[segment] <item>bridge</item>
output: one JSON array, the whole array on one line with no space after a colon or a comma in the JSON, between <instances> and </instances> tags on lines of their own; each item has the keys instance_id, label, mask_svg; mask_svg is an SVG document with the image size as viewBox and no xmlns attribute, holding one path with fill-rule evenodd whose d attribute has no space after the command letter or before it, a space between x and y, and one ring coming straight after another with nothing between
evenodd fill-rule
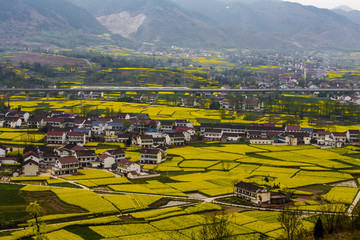
<instances>
[{"instance_id":1,"label":"bridge","mask_svg":"<svg viewBox=\"0 0 360 240\"><path fill-rule=\"evenodd\" d=\"M120 93L131 92L143 93L146 92L153 92L157 93L162 92L168 92L199 93L214 93L218 92L251 94L252 93L305 93L303 94L310 93L312 94L317 93L325 93L329 96L330 93L353 93L360 92L360 89L336 88L312 89L297 88L291 89L226 89L214 89L178 87L112 87L108 87L93 86L89 87L80 87L49 89L51 88L0 88L0 93L8 94L21 93L25 93L28 100L28 93L46 93L49 99L49 93L60 92L68 93L68 97L70 93L87 92L85 93L96 92L103 92L107 94L109 99L109 93L120 92Z\"/></svg>"}]
</instances>

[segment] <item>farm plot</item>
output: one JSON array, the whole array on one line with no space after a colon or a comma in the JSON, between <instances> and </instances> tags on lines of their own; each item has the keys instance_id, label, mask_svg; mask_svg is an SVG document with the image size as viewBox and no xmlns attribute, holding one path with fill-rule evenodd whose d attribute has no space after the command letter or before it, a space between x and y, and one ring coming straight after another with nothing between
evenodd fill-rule
<instances>
[{"instance_id":1,"label":"farm plot","mask_svg":"<svg viewBox=\"0 0 360 240\"><path fill-rule=\"evenodd\" d=\"M148 220L148 221L161 219L167 217L186 214L187 213L180 208L176 207L171 207L173 208L167 208L163 209L153 210L142 212L134 213L130 214L135 218L139 219L143 219Z\"/></svg>"},{"instance_id":2,"label":"farm plot","mask_svg":"<svg viewBox=\"0 0 360 240\"><path fill-rule=\"evenodd\" d=\"M163 197L155 196L135 195L128 194L126 195L103 195L104 199L108 200L109 201L122 211L126 211L144 209L148 208L152 203L159 201Z\"/></svg>"},{"instance_id":3,"label":"farm plot","mask_svg":"<svg viewBox=\"0 0 360 240\"><path fill-rule=\"evenodd\" d=\"M265 150L253 147L248 145L242 144L230 144L226 145L219 145L215 147L211 146L210 147L206 147L206 149L212 150L220 152L234 153L237 154L246 155L247 153L264 152Z\"/></svg>"},{"instance_id":4,"label":"farm plot","mask_svg":"<svg viewBox=\"0 0 360 240\"><path fill-rule=\"evenodd\" d=\"M82 240L83 238L77 235L63 229L56 231L49 233L48 233L44 235L47 239L52 240L60 240L67 239L78 240Z\"/></svg>"},{"instance_id":5,"label":"farm plot","mask_svg":"<svg viewBox=\"0 0 360 240\"><path fill-rule=\"evenodd\" d=\"M219 163L208 168L208 170L220 170L225 171L233 169L240 165L240 163L226 162L219 162Z\"/></svg>"},{"instance_id":6,"label":"farm plot","mask_svg":"<svg viewBox=\"0 0 360 240\"><path fill-rule=\"evenodd\" d=\"M165 186L164 188L148 188L152 186L147 187L147 184L127 184L123 185L108 185L108 187L115 191L131 193L143 193L159 195L178 196L187 196L187 195L180 191L169 186Z\"/></svg>"},{"instance_id":7,"label":"farm plot","mask_svg":"<svg viewBox=\"0 0 360 240\"><path fill-rule=\"evenodd\" d=\"M178 230L200 225L204 222L204 218L199 215L198 215L192 214L194 215L188 215L172 217L167 219L160 220L151 222L151 225L160 230L165 231L174 230Z\"/></svg>"},{"instance_id":8,"label":"farm plot","mask_svg":"<svg viewBox=\"0 0 360 240\"><path fill-rule=\"evenodd\" d=\"M132 236L136 234L141 234L158 232L159 230L153 227L152 225L139 223L140 224L128 224L116 225L96 226L90 226L89 228L92 230L105 238L117 238L125 236Z\"/></svg>"},{"instance_id":9,"label":"farm plot","mask_svg":"<svg viewBox=\"0 0 360 240\"><path fill-rule=\"evenodd\" d=\"M236 154L232 153L221 152L213 150L207 149L209 148L189 147L184 147L186 148L174 149L170 149L166 152L169 154L178 155L182 157L187 160L195 160L226 161L233 161L235 160L243 157L243 155Z\"/></svg>"},{"instance_id":10,"label":"farm plot","mask_svg":"<svg viewBox=\"0 0 360 240\"><path fill-rule=\"evenodd\" d=\"M311 164L299 162L294 162L278 160L272 160L259 158L251 157L245 157L237 160L236 161L236 162L243 163L250 163L268 166L287 167L297 167L310 166L314 166Z\"/></svg>"},{"instance_id":11,"label":"farm plot","mask_svg":"<svg viewBox=\"0 0 360 240\"><path fill-rule=\"evenodd\" d=\"M78 206L90 212L96 213L111 212L117 212L117 210L112 204L105 200L99 195L93 192L88 191L80 189L74 189L56 188L52 188L51 191L53 191L59 198L61 200L69 204Z\"/></svg>"},{"instance_id":12,"label":"farm plot","mask_svg":"<svg viewBox=\"0 0 360 240\"><path fill-rule=\"evenodd\" d=\"M79 169L78 172L82 175L67 176L62 178L69 180L84 180L91 179L108 178L113 178L117 177L113 174L109 172L104 171L95 169Z\"/></svg>"},{"instance_id":13,"label":"farm plot","mask_svg":"<svg viewBox=\"0 0 360 240\"><path fill-rule=\"evenodd\" d=\"M113 178L105 178L86 180L82 180L75 182L88 187L94 187L110 185L123 184L127 184L131 183L127 178L123 177L117 177Z\"/></svg>"},{"instance_id":14,"label":"farm plot","mask_svg":"<svg viewBox=\"0 0 360 240\"><path fill-rule=\"evenodd\" d=\"M312 164L324 167L333 168L344 168L351 167L351 166L328 159L324 158L326 157L321 157L321 155L311 154L307 152L311 152L314 150L299 150L301 151L285 152L277 152L263 153L259 153L259 155L276 159L282 160L288 162L296 162L303 163ZM306 155L304 154L306 151Z\"/></svg>"},{"instance_id":15,"label":"farm plot","mask_svg":"<svg viewBox=\"0 0 360 240\"><path fill-rule=\"evenodd\" d=\"M208 168L221 162L217 161L210 161L192 160L187 160L182 162L179 165L179 167L184 168Z\"/></svg>"},{"instance_id":16,"label":"farm plot","mask_svg":"<svg viewBox=\"0 0 360 240\"><path fill-rule=\"evenodd\" d=\"M351 204L353 201L359 190L358 188L346 187L333 187L329 192L321 196L324 198L324 199L332 203L340 203Z\"/></svg>"},{"instance_id":17,"label":"farm plot","mask_svg":"<svg viewBox=\"0 0 360 240\"><path fill-rule=\"evenodd\" d=\"M210 189L215 189L219 187L218 185L213 184L209 182L197 180L195 181L188 182L170 183L165 183L168 185L182 192L194 192L199 190Z\"/></svg>"}]
</instances>

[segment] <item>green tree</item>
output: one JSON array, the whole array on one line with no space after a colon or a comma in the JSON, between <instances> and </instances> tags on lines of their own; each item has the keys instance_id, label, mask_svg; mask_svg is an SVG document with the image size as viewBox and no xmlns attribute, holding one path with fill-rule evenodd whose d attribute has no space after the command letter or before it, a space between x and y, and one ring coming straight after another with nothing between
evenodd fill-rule
<instances>
[{"instance_id":1,"label":"green tree","mask_svg":"<svg viewBox=\"0 0 360 240\"><path fill-rule=\"evenodd\" d=\"M34 227L35 238L36 240L40 240L47 239L46 237L42 235L42 230L44 229L45 225L41 220L40 215L42 211L42 207L35 201L36 202L32 202L27 206L26 210L34 219L34 221L29 221L29 225L30 227Z\"/></svg>"},{"instance_id":2,"label":"green tree","mask_svg":"<svg viewBox=\"0 0 360 240\"><path fill-rule=\"evenodd\" d=\"M132 122L128 120L124 120L126 121L123 121L123 128L125 131L129 129L131 127L132 123Z\"/></svg>"},{"instance_id":3,"label":"green tree","mask_svg":"<svg viewBox=\"0 0 360 240\"><path fill-rule=\"evenodd\" d=\"M321 218L319 217L315 225L314 230L314 237L316 240L320 239L324 237L325 230L324 230Z\"/></svg>"}]
</instances>

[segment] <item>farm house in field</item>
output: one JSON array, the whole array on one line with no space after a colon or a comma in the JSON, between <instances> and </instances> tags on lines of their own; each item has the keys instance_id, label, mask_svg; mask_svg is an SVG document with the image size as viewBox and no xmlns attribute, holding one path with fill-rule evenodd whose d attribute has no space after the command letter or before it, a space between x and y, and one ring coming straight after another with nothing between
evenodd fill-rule
<instances>
[{"instance_id":1,"label":"farm house in field","mask_svg":"<svg viewBox=\"0 0 360 240\"><path fill-rule=\"evenodd\" d=\"M265 204L280 205L286 204L290 201L289 197L281 193L277 192L271 192L267 189L266 188L262 188L253 184L244 182L241 181L235 185L235 193L236 197L238 197L259 205Z\"/></svg>"},{"instance_id":2,"label":"farm house in field","mask_svg":"<svg viewBox=\"0 0 360 240\"><path fill-rule=\"evenodd\" d=\"M248 183L243 182L241 181L235 185L235 195L240 198L250 201L256 204L269 203L271 203L271 194L267 189L258 187L258 186Z\"/></svg>"}]
</instances>

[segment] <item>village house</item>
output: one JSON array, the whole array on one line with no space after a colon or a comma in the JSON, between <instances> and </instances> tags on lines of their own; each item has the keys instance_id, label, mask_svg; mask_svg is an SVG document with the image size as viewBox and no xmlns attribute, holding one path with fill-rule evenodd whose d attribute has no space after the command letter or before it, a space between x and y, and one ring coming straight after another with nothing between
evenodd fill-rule
<instances>
[{"instance_id":1,"label":"village house","mask_svg":"<svg viewBox=\"0 0 360 240\"><path fill-rule=\"evenodd\" d=\"M116 116L117 119L129 120L130 119L130 115L127 113L117 113Z\"/></svg>"},{"instance_id":2,"label":"village house","mask_svg":"<svg viewBox=\"0 0 360 240\"><path fill-rule=\"evenodd\" d=\"M330 132L326 131L318 131L317 133L317 137L316 141L318 145L321 145L330 146L334 145L334 140L330 138Z\"/></svg>"},{"instance_id":3,"label":"village house","mask_svg":"<svg viewBox=\"0 0 360 240\"><path fill-rule=\"evenodd\" d=\"M22 172L23 172L25 176L37 176L39 172L39 163L33 160L29 159L29 160L24 161L22 168Z\"/></svg>"},{"instance_id":4,"label":"village house","mask_svg":"<svg viewBox=\"0 0 360 240\"><path fill-rule=\"evenodd\" d=\"M99 156L99 160L100 158L102 165L103 163L103 168L109 169L110 168L116 163L116 161L115 157L112 156L106 153L103 153L103 154Z\"/></svg>"},{"instance_id":5,"label":"village house","mask_svg":"<svg viewBox=\"0 0 360 240\"><path fill-rule=\"evenodd\" d=\"M38 163L40 162L40 157L38 153L37 152L29 151L24 154L23 155L24 162L30 160L32 160Z\"/></svg>"},{"instance_id":6,"label":"village house","mask_svg":"<svg viewBox=\"0 0 360 240\"><path fill-rule=\"evenodd\" d=\"M96 155L94 150L77 150L79 151L75 151L74 156L78 159L80 168L81 167L91 167L93 162L95 162L97 159Z\"/></svg>"},{"instance_id":7,"label":"village house","mask_svg":"<svg viewBox=\"0 0 360 240\"><path fill-rule=\"evenodd\" d=\"M0 146L0 157L6 157L7 155L7 148L1 145Z\"/></svg>"},{"instance_id":8,"label":"village house","mask_svg":"<svg viewBox=\"0 0 360 240\"><path fill-rule=\"evenodd\" d=\"M143 148L140 153L140 163L147 164L158 164L162 162L163 161L162 157L162 153L159 149L155 149Z\"/></svg>"},{"instance_id":9,"label":"village house","mask_svg":"<svg viewBox=\"0 0 360 240\"><path fill-rule=\"evenodd\" d=\"M68 143L71 144L76 144L85 145L86 143L86 137L85 133L77 132L72 132L68 133Z\"/></svg>"},{"instance_id":10,"label":"village house","mask_svg":"<svg viewBox=\"0 0 360 240\"><path fill-rule=\"evenodd\" d=\"M250 144L263 145L270 145L272 144L272 140L269 138L250 138Z\"/></svg>"},{"instance_id":11,"label":"village house","mask_svg":"<svg viewBox=\"0 0 360 240\"><path fill-rule=\"evenodd\" d=\"M193 123L189 122L186 120L175 120L174 125L176 127L184 127L191 128L195 127L193 125Z\"/></svg>"},{"instance_id":12,"label":"village house","mask_svg":"<svg viewBox=\"0 0 360 240\"><path fill-rule=\"evenodd\" d=\"M154 144L153 137L149 135L139 135L141 136L137 136L137 145L141 147L142 148L150 148L154 146Z\"/></svg>"},{"instance_id":13,"label":"village house","mask_svg":"<svg viewBox=\"0 0 360 240\"><path fill-rule=\"evenodd\" d=\"M45 126L46 125L43 119L39 117L29 117L28 121L27 122L27 127L30 128L35 129L39 129Z\"/></svg>"},{"instance_id":14,"label":"village house","mask_svg":"<svg viewBox=\"0 0 360 240\"><path fill-rule=\"evenodd\" d=\"M122 159L117 162L118 169L119 171L126 174L127 173L135 171L137 175L140 174L141 170L141 166L138 164L126 159Z\"/></svg>"},{"instance_id":15,"label":"village house","mask_svg":"<svg viewBox=\"0 0 360 240\"><path fill-rule=\"evenodd\" d=\"M14 157L0 157L0 167L2 164L6 164L13 165L18 163L18 159Z\"/></svg>"},{"instance_id":16,"label":"village house","mask_svg":"<svg viewBox=\"0 0 360 240\"><path fill-rule=\"evenodd\" d=\"M185 137L183 133L170 133L165 136L167 145L172 146L180 146L185 145Z\"/></svg>"},{"instance_id":17,"label":"village house","mask_svg":"<svg viewBox=\"0 0 360 240\"><path fill-rule=\"evenodd\" d=\"M239 141L241 138L240 134L232 133L224 133L221 140L222 143L233 142L231 143L239 142Z\"/></svg>"},{"instance_id":18,"label":"village house","mask_svg":"<svg viewBox=\"0 0 360 240\"><path fill-rule=\"evenodd\" d=\"M79 162L77 158L73 156L69 156L71 157L62 157L57 160L56 161L55 165L52 169L52 175L60 175L77 173L78 171L79 166Z\"/></svg>"},{"instance_id":19,"label":"village house","mask_svg":"<svg viewBox=\"0 0 360 240\"><path fill-rule=\"evenodd\" d=\"M235 196L246 200L256 204L260 205L264 203L271 203L271 193L267 189L259 187L255 185L241 181L235 185Z\"/></svg>"},{"instance_id":20,"label":"village house","mask_svg":"<svg viewBox=\"0 0 360 240\"><path fill-rule=\"evenodd\" d=\"M58 144L62 145L65 144L66 140L66 132L62 131L49 131L47 134L46 140L47 144Z\"/></svg>"},{"instance_id":21,"label":"village house","mask_svg":"<svg viewBox=\"0 0 360 240\"><path fill-rule=\"evenodd\" d=\"M4 118L3 127L8 128L20 128L22 126L23 120L21 118L17 117L6 117Z\"/></svg>"},{"instance_id":22,"label":"village house","mask_svg":"<svg viewBox=\"0 0 360 240\"><path fill-rule=\"evenodd\" d=\"M116 162L121 161L119 160L125 159L125 152L121 149L117 149L115 150L109 150L105 152L107 154L113 157L114 159L115 157Z\"/></svg>"},{"instance_id":23,"label":"village house","mask_svg":"<svg viewBox=\"0 0 360 240\"><path fill-rule=\"evenodd\" d=\"M359 143L360 131L358 130L349 130L346 132L347 140L350 143L357 143L355 144Z\"/></svg>"},{"instance_id":24,"label":"village house","mask_svg":"<svg viewBox=\"0 0 360 240\"><path fill-rule=\"evenodd\" d=\"M82 146L73 144L68 144L66 145L58 148L54 150L58 155L62 157L71 156L76 152L74 151L88 150Z\"/></svg>"},{"instance_id":25,"label":"village house","mask_svg":"<svg viewBox=\"0 0 360 240\"><path fill-rule=\"evenodd\" d=\"M287 125L285 128L285 132L293 133L295 132L299 132L301 131L301 127L296 125Z\"/></svg>"},{"instance_id":26,"label":"village house","mask_svg":"<svg viewBox=\"0 0 360 240\"><path fill-rule=\"evenodd\" d=\"M312 134L311 132L311 137L314 142L318 142L317 141L319 137L319 132L325 132L325 129L313 129Z\"/></svg>"},{"instance_id":27,"label":"village house","mask_svg":"<svg viewBox=\"0 0 360 240\"><path fill-rule=\"evenodd\" d=\"M62 128L64 127L63 122L64 124L64 119L62 118L45 118L44 121L45 124L52 127L58 128Z\"/></svg>"},{"instance_id":28,"label":"village house","mask_svg":"<svg viewBox=\"0 0 360 240\"><path fill-rule=\"evenodd\" d=\"M44 152L40 158L40 168L50 168L55 166L55 164L59 157L56 153L52 152Z\"/></svg>"},{"instance_id":29,"label":"village house","mask_svg":"<svg viewBox=\"0 0 360 240\"><path fill-rule=\"evenodd\" d=\"M204 138L208 141L220 141L222 137L223 134L223 130L219 129L206 129L204 133Z\"/></svg>"},{"instance_id":30,"label":"village house","mask_svg":"<svg viewBox=\"0 0 360 240\"><path fill-rule=\"evenodd\" d=\"M337 142L342 143L341 145L342 147L344 143L345 143L347 139L346 132L342 133L338 132L335 132L331 133L331 138L335 140Z\"/></svg>"},{"instance_id":31,"label":"village house","mask_svg":"<svg viewBox=\"0 0 360 240\"><path fill-rule=\"evenodd\" d=\"M173 130L174 124L174 122L172 121L161 121L161 125L160 130L165 131L169 131Z\"/></svg>"}]
</instances>

